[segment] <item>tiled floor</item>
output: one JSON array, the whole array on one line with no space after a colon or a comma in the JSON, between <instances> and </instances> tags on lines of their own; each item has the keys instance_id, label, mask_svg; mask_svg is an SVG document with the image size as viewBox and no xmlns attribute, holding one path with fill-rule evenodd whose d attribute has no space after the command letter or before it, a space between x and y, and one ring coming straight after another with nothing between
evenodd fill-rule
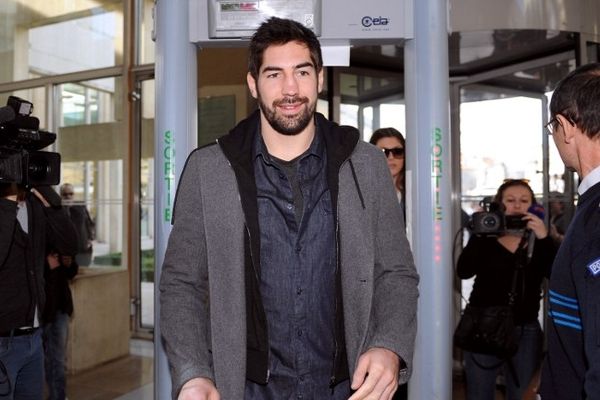
<instances>
[{"instance_id":1,"label":"tiled floor","mask_svg":"<svg viewBox=\"0 0 600 400\"><path fill-rule=\"evenodd\" d=\"M152 342L132 340L131 345L131 355L78 374L67 376L67 395L69 400L153 400L153 365ZM453 389L452 400L465 400L462 376L456 375L453 380ZM496 395L496 400L504 399L503 395L499 389Z\"/></svg>"},{"instance_id":2,"label":"tiled floor","mask_svg":"<svg viewBox=\"0 0 600 400\"><path fill-rule=\"evenodd\" d=\"M67 395L69 400L112 400L116 399L125 400L139 400L152 399L152 389L148 390L148 386L152 387L153 377L153 358L131 355L78 374L67 376Z\"/></svg>"}]
</instances>

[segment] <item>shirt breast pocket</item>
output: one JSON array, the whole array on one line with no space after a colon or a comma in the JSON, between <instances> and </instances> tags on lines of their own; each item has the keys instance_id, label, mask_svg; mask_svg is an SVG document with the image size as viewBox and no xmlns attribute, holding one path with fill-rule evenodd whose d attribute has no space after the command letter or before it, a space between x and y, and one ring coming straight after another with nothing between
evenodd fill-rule
<instances>
[{"instance_id":1,"label":"shirt breast pocket","mask_svg":"<svg viewBox=\"0 0 600 400\"><path fill-rule=\"evenodd\" d=\"M332 214L332 203L330 194L327 192L323 194L323 195L319 201L317 206L319 210L322 214L327 216Z\"/></svg>"}]
</instances>

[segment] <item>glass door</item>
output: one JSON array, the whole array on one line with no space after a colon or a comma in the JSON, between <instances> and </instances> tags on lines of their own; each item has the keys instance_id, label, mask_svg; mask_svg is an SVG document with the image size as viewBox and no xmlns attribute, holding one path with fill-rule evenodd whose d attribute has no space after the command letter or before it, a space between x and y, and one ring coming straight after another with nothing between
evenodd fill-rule
<instances>
[{"instance_id":1,"label":"glass door","mask_svg":"<svg viewBox=\"0 0 600 400\"><path fill-rule=\"evenodd\" d=\"M132 96L135 106L135 133L136 149L133 163L135 163L135 173L133 177L134 205L132 212L132 226L136 239L132 240L132 263L137 266L132 275L132 311L134 322L134 335L142 337L151 336L154 326L154 293L155 287L154 274L154 148L155 82L152 73L139 75L136 84L136 89Z\"/></svg>"}]
</instances>

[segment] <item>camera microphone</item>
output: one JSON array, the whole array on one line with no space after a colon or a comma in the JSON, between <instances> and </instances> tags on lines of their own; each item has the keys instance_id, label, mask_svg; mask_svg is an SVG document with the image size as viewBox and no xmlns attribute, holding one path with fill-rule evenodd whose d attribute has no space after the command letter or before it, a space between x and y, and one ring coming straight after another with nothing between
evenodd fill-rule
<instances>
[{"instance_id":1,"label":"camera microphone","mask_svg":"<svg viewBox=\"0 0 600 400\"><path fill-rule=\"evenodd\" d=\"M527 212L531 213L535 215L541 219L544 220L545 215L545 211L542 205L535 203L536 204L532 204L528 209Z\"/></svg>"},{"instance_id":2,"label":"camera microphone","mask_svg":"<svg viewBox=\"0 0 600 400\"><path fill-rule=\"evenodd\" d=\"M0 107L0 124L2 123L9 122L15 119L16 115L12 107L8 106L2 106L4 107Z\"/></svg>"}]
</instances>

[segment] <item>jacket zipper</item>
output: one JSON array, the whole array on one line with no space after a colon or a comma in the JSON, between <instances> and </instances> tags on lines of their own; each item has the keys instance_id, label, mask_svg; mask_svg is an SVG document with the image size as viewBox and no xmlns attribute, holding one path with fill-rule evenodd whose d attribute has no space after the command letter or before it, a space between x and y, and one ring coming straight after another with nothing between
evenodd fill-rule
<instances>
[{"instance_id":1,"label":"jacket zipper","mask_svg":"<svg viewBox=\"0 0 600 400\"><path fill-rule=\"evenodd\" d=\"M336 205L335 237L336 245L336 269L335 273L336 287L337 285L337 279L340 267L340 263L339 242L339 210ZM334 349L334 353L332 367L332 371L330 381L330 386L332 389L336 382L335 370L336 368L336 361L338 358L339 349L339 345L337 339L337 325L334 331ZM334 303L334 314L336 317L338 313L337 290ZM334 324L337 324L337 318L334 319ZM339 196L339 185L338 187L338 198ZM336 199L336 203L339 201ZM341 278L340 280L340 286L341 284ZM339 289L341 292L341 287ZM343 314L341 317L343 318Z\"/></svg>"},{"instance_id":2,"label":"jacket zipper","mask_svg":"<svg viewBox=\"0 0 600 400\"><path fill-rule=\"evenodd\" d=\"M245 222L244 226L248 235L250 255L252 265L252 269L254 273L255 279L259 282L259 278L255 266L254 257L252 245L252 238L251 233L248 227L247 221L243 221ZM238 180L236 175L235 179L238 190L238 194L240 199L240 206L241 204L241 192L238 181ZM268 367L266 376L265 383L268 383L270 376L270 370ZM235 177L235 172L232 167L231 163L227 157L225 157L229 166L233 171ZM219 140L216 138L216 143L220 146ZM243 211L243 205L242 207L242 211L245 219L245 215Z\"/></svg>"}]
</instances>

